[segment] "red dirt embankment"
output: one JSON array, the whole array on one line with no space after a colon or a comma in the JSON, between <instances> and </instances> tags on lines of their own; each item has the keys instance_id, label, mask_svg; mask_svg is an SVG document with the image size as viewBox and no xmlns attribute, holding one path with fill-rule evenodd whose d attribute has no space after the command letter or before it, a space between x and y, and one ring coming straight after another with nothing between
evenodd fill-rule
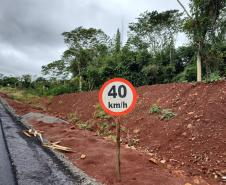
<instances>
[{"instance_id":1,"label":"red dirt embankment","mask_svg":"<svg viewBox=\"0 0 226 185\"><path fill-rule=\"evenodd\" d=\"M187 83L146 86L137 88L138 96L138 100L135 109L129 115L119 118L124 128L122 139L123 143L133 144L137 150L123 149L122 154L122 173L123 179L121 184L151 184L156 185L165 184L169 185L189 183L194 184L205 184L204 179L210 184L221 184L220 180L220 176L226 173L226 80L208 84L202 83L195 84ZM70 159L84 170L90 175L107 184L115 184L114 171L114 143L102 139L93 132L79 130L71 125L48 125L41 123L33 123L37 128L44 131L44 136L54 141L61 140L64 145L75 148L76 153L68 154ZM111 119L94 118L95 106L98 102L98 91L93 92L87 92L61 95L55 97L46 104L46 112L53 115L66 119L69 113L75 113L81 121L88 121L94 125L101 121L109 123L115 121ZM152 104L156 104L163 108L171 109L177 115L168 121L160 120L159 115L148 113ZM21 114L30 112L30 108L26 105L7 100ZM162 162L157 165L152 164L148 160L150 157ZM83 160L78 159L81 152L87 154L87 159ZM93 130L97 130L96 125Z\"/></svg>"}]
</instances>

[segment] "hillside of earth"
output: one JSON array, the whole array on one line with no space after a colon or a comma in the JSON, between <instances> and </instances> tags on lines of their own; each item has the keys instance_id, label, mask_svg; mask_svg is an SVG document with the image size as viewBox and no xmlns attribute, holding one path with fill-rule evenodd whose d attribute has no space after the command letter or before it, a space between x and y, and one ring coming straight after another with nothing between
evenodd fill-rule
<instances>
[{"instance_id":1,"label":"hillside of earth","mask_svg":"<svg viewBox=\"0 0 226 185\"><path fill-rule=\"evenodd\" d=\"M126 171L126 167L131 168L136 165L136 161L144 166L137 171L122 173L127 183L128 184L137 184L142 177L145 183L152 179L154 183L165 184L157 179L153 180L152 171L159 168L173 178L183 177L181 181L175 181L174 184L181 184L187 181L191 184L223 184L220 179L226 172L226 80L213 83L177 83L137 87L138 100L134 110L127 115L119 118L122 126L122 143L125 150L130 150L136 154L130 156L130 152L125 153L124 158L130 162L130 166L126 165L123 169ZM90 175L107 184L117 184L112 176L114 175L114 169L103 168L103 164L114 166L114 161L107 155L109 151L114 156L115 124L115 118L109 116L103 112L98 103L98 91L86 92L66 94L31 101L26 103L13 100L10 96L2 93L0 95L7 100L10 105L15 108L17 113L21 115L31 112L39 112L55 116L68 121L70 125L49 125L34 121L33 126L38 129L43 131L46 137L53 140L61 140L64 145L72 146L85 152L91 157L86 160L80 161L76 159L76 154L68 154L69 158L77 164ZM150 164L151 166L150 176L144 176L146 168ZM102 170L97 170L100 165ZM93 150L96 153L92 157ZM128 161L123 161L127 165Z\"/></svg>"}]
</instances>

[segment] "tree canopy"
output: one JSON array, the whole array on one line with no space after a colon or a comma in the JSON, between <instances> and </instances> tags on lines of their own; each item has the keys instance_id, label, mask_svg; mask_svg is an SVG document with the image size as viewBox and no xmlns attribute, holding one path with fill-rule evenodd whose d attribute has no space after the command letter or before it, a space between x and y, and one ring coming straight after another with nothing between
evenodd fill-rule
<instances>
[{"instance_id":1,"label":"tree canopy","mask_svg":"<svg viewBox=\"0 0 226 185\"><path fill-rule=\"evenodd\" d=\"M121 39L122 36L119 29L115 30L115 36L109 37L102 29L92 28L78 27L70 31L62 33L63 38L67 48L62 54L62 57L42 67L42 73L46 78L39 78L32 82L27 75L20 78L16 78L0 76L0 85L6 86L8 85L29 88L37 88L43 95L43 88L47 94L59 94L65 92L69 92L98 89L106 80L115 77L122 77L127 79L137 86L163 83L178 82L188 82L204 79L208 81L213 81L226 77L226 13L225 0L190 0L188 11L179 0L177 0L185 11L183 13L178 10L168 10L160 12L156 11L148 11L141 13L135 21L130 23L127 39L124 44ZM179 47L175 47L178 33L185 33L189 39L189 42Z\"/></svg>"}]
</instances>

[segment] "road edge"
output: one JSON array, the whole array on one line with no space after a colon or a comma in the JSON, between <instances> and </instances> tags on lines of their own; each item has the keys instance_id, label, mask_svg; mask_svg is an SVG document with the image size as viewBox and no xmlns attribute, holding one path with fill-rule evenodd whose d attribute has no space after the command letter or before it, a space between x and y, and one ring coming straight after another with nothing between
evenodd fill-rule
<instances>
[{"instance_id":1,"label":"road edge","mask_svg":"<svg viewBox=\"0 0 226 185\"><path fill-rule=\"evenodd\" d=\"M73 176L77 176L79 174L84 180L83 184L86 185L91 185L89 184L96 185L100 185L102 184L95 179L89 176L83 171L74 165L64 154L52 149L48 148L43 148L43 147L40 143L42 143L41 138L37 137L36 137L38 140L40 142L39 144L43 149L47 151L61 163ZM8 103L4 98L0 97L0 103L8 113L9 113L16 123L17 123L21 126L26 128L27 129L32 129L34 128L30 125L26 123L21 120L21 116L17 115L15 111ZM42 138L45 142L49 143L49 142L46 138ZM13 163L13 159L9 156L12 163ZM12 168L14 168L13 164L12 167ZM13 169L14 173L15 173L14 169ZM6 143L7 145L7 140Z\"/></svg>"}]
</instances>

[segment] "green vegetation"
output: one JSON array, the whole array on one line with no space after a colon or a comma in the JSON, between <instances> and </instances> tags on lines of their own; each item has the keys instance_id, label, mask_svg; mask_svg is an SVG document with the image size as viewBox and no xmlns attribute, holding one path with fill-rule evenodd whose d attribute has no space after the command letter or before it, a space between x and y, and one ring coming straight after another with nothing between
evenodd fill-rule
<instances>
[{"instance_id":1,"label":"green vegetation","mask_svg":"<svg viewBox=\"0 0 226 185\"><path fill-rule=\"evenodd\" d=\"M158 104L153 104L150 109L149 113L154 114L160 114L160 119L163 120L169 120L175 117L177 115L170 109L163 109L161 110L160 106L156 105Z\"/></svg>"},{"instance_id":2,"label":"green vegetation","mask_svg":"<svg viewBox=\"0 0 226 185\"><path fill-rule=\"evenodd\" d=\"M101 130L105 130L109 128L109 123L105 122L100 122L102 123L98 123L98 125L100 129Z\"/></svg>"},{"instance_id":3,"label":"green vegetation","mask_svg":"<svg viewBox=\"0 0 226 185\"><path fill-rule=\"evenodd\" d=\"M80 121L77 123L75 124L77 125L79 129L84 130L86 130L93 131L93 127L92 124L88 121L84 122Z\"/></svg>"},{"instance_id":4,"label":"green vegetation","mask_svg":"<svg viewBox=\"0 0 226 185\"><path fill-rule=\"evenodd\" d=\"M171 109L163 109L161 112L161 114L160 119L163 120L169 120L175 117L177 115L173 112L172 111Z\"/></svg>"},{"instance_id":5,"label":"green vegetation","mask_svg":"<svg viewBox=\"0 0 226 185\"><path fill-rule=\"evenodd\" d=\"M132 138L132 140L131 138L128 142L128 146L130 147L132 146L136 147L139 143L139 139Z\"/></svg>"},{"instance_id":6,"label":"green vegetation","mask_svg":"<svg viewBox=\"0 0 226 185\"><path fill-rule=\"evenodd\" d=\"M112 135L108 135L107 138L108 138L114 142L116 142L116 135L110 134Z\"/></svg>"},{"instance_id":7,"label":"green vegetation","mask_svg":"<svg viewBox=\"0 0 226 185\"><path fill-rule=\"evenodd\" d=\"M95 109L94 116L95 118L106 119L112 118L107 114L106 114L102 108L99 103L95 105Z\"/></svg>"},{"instance_id":8,"label":"green vegetation","mask_svg":"<svg viewBox=\"0 0 226 185\"><path fill-rule=\"evenodd\" d=\"M15 88L7 87L0 87L0 92L2 92L6 94L11 98L15 100L20 101L26 103L31 103L39 100L39 97L36 95L34 95L28 91L24 90L19 90Z\"/></svg>"},{"instance_id":9,"label":"green vegetation","mask_svg":"<svg viewBox=\"0 0 226 185\"><path fill-rule=\"evenodd\" d=\"M68 113L67 118L68 121L76 125L79 129L84 130L94 131L93 130L93 124L92 122L88 120L89 121L81 121L78 116L76 112L71 112L73 113Z\"/></svg>"},{"instance_id":10,"label":"green vegetation","mask_svg":"<svg viewBox=\"0 0 226 185\"><path fill-rule=\"evenodd\" d=\"M219 74L220 73L216 71L216 72L210 74L210 76L208 80L210 82L214 82L220 80L221 78Z\"/></svg>"},{"instance_id":11,"label":"green vegetation","mask_svg":"<svg viewBox=\"0 0 226 185\"><path fill-rule=\"evenodd\" d=\"M113 140L114 142L115 138L114 140L115 137L112 131L112 129L116 128L115 127L115 123L104 122L100 122L97 124L98 126L97 134L101 136L107 137Z\"/></svg>"},{"instance_id":12,"label":"green vegetation","mask_svg":"<svg viewBox=\"0 0 226 185\"><path fill-rule=\"evenodd\" d=\"M195 56L197 71L197 81L202 81L202 67L204 63L205 69L205 75L207 82L209 78L211 71L215 66L219 66L222 60L223 55L225 60L225 33L226 15L225 17L226 9L226 0L220 0L190 0L189 4L190 8L189 11L185 9L183 5L182 6L184 9L187 17L184 20L182 26L183 31L187 34L194 46L196 52ZM179 0L177 1L181 4Z\"/></svg>"},{"instance_id":13,"label":"green vegetation","mask_svg":"<svg viewBox=\"0 0 226 185\"><path fill-rule=\"evenodd\" d=\"M0 73L0 86L5 87L10 87L25 90L34 95L41 96L51 96L79 91L88 91L98 89L107 80L114 77L124 77L136 86L176 82L184 82L199 81L203 79L207 81L215 81L226 77L226 15L226 0L189 0L189 8L182 13L177 10L168 10L160 12L156 11L148 11L141 13L135 21L129 24L129 33L126 41L122 44L120 31L116 30L115 36L111 38L105 34L101 29L78 27L70 31L66 31L62 35L67 48L62 54L62 57L55 61L50 62L48 65L42 66L42 72L43 76L33 80L30 75L24 75L20 77L5 76ZM175 46L177 37L179 33L185 33L190 41L185 45L178 47ZM97 117L104 117L104 114L97 114Z\"/></svg>"},{"instance_id":14,"label":"green vegetation","mask_svg":"<svg viewBox=\"0 0 226 185\"><path fill-rule=\"evenodd\" d=\"M151 107L149 112L153 114L154 113L160 113L161 112L161 108L156 104L153 104Z\"/></svg>"},{"instance_id":15,"label":"green vegetation","mask_svg":"<svg viewBox=\"0 0 226 185\"><path fill-rule=\"evenodd\" d=\"M110 129L110 123L105 122L102 122L98 123L98 126L99 128L97 132L99 133L97 134L103 136L107 136L112 135L112 133Z\"/></svg>"},{"instance_id":16,"label":"green vegetation","mask_svg":"<svg viewBox=\"0 0 226 185\"><path fill-rule=\"evenodd\" d=\"M75 124L76 123L80 120L79 119L76 112L72 112L74 113L68 113L67 118L68 121Z\"/></svg>"}]
</instances>

